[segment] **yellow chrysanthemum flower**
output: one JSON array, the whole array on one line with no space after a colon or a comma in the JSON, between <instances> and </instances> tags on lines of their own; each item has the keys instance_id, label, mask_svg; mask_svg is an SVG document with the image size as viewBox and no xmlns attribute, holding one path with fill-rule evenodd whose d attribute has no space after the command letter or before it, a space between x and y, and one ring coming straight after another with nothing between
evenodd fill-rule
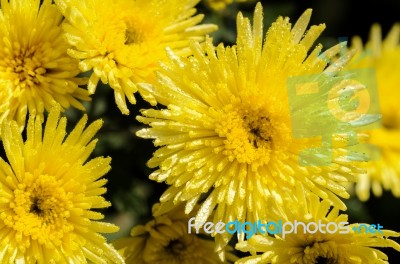
<instances>
[{"instance_id":1,"label":"yellow chrysanthemum flower","mask_svg":"<svg viewBox=\"0 0 400 264\"><path fill-rule=\"evenodd\" d=\"M139 121L151 126L136 132L139 137L155 139L154 144L160 146L148 163L149 168L159 168L150 175L151 179L172 185L160 198L162 202L158 214L169 210L178 204L186 202L186 213L192 211L196 203L202 198L202 205L197 213L196 223L204 223L216 207L214 222L245 221L268 219L268 214L274 209L269 205L282 202L283 197L290 196L293 186L304 185L307 191L329 199L342 209L347 208L336 195L347 198L348 194L341 182L356 180L355 173L360 171L344 158L343 149L333 144L334 157L329 166L301 166L299 160L300 151L322 143L320 139L297 139L292 137L286 82L290 76L314 74L330 79L334 71L341 67L350 58L342 58L327 68L327 59L338 55L342 46L338 45L318 56L322 47L318 45L307 57L309 49L326 26L313 26L304 36L312 11L307 9L292 29L288 18L280 18L270 27L263 46L263 27L262 6L258 3L255 13L253 30L248 19L238 15L238 35L237 46L225 48L221 43L216 49L208 38L205 49L195 42L191 47L195 56L181 59L170 52L170 63L162 66L157 85L141 84L142 89L154 94L156 100L169 108L161 110L150 109L142 111L142 116L136 117ZM324 122L314 128L316 132L326 130L332 132L332 124ZM298 115L309 105L327 103L323 101L307 102L299 106ZM225 233L222 238L217 234L217 245L226 244L229 240L229 234Z\"/></svg>"},{"instance_id":2,"label":"yellow chrysanthemum flower","mask_svg":"<svg viewBox=\"0 0 400 264\"><path fill-rule=\"evenodd\" d=\"M88 157L92 152L98 140L91 140L102 125L102 120L96 121L86 128L87 116L83 117L65 140L67 118L60 118L60 109L55 107L50 113L47 119L44 131L42 131L42 119L38 116L29 118L27 129L26 141L24 142L19 127L15 121L8 123L4 122L2 129L3 135L2 139L8 162L0 158L0 263L27 263L31 264L66 263L123 263L121 256L107 243L105 238L98 233L109 233L118 231L118 227L107 223L96 221L102 219L103 215L92 210L98 208L104 208L111 205L101 195L106 192L104 185L107 180L101 178L110 168L110 158L98 157L87 162Z\"/></svg>"},{"instance_id":3,"label":"yellow chrysanthemum flower","mask_svg":"<svg viewBox=\"0 0 400 264\"><path fill-rule=\"evenodd\" d=\"M368 163L367 166L368 173L361 176L356 186L356 193L361 200L368 200L370 196L370 189L372 189L373 194L381 197L382 189L391 190L394 196L400 197L400 111L398 104L400 97L400 25L396 23L391 30L384 41L382 41L381 30L380 25L374 25L371 30L371 35L370 40L364 48L360 37L355 37L352 42L352 47L356 48L359 52L359 56L355 56L354 62L350 64L352 68L374 68L376 73L383 127L370 132L369 143L378 146L381 152L380 159Z\"/></svg>"},{"instance_id":4,"label":"yellow chrysanthemum flower","mask_svg":"<svg viewBox=\"0 0 400 264\"><path fill-rule=\"evenodd\" d=\"M99 0L93 1L67 0L56 1L68 21L64 27L68 41L75 47L68 52L71 56L80 60L80 67L82 71L94 70L88 82L89 93L93 94L100 79L104 83L108 83L114 91L115 99L117 105L123 114L129 114L125 96L131 104L135 103L134 92L139 91L143 98L153 104L156 103L153 96L136 86L138 82L153 82L155 78L154 70L158 69L158 61L166 58L165 49L168 46L181 55L190 55L188 47L189 40L202 41L206 33L216 30L216 25L197 25L203 20L203 15L192 16L196 13L195 5L201 0L139 0L135 1L129 0Z\"/></svg>"},{"instance_id":5,"label":"yellow chrysanthemum flower","mask_svg":"<svg viewBox=\"0 0 400 264\"><path fill-rule=\"evenodd\" d=\"M388 230L385 230L365 224L352 224L348 225L348 216L345 214L339 214L339 210L335 207L331 207L329 202L325 201L320 201L318 197L312 194L306 197L302 196L303 188L296 189L299 198L297 204L287 203L283 207L280 215L282 222L291 222L295 227L295 221L303 223L313 234L304 231L303 225L297 224L297 233L292 232L284 235L278 233L273 236L263 235L254 235L249 240L237 243L236 248L245 252L250 252L252 256L242 258L235 263L240 264L251 263L302 264L326 263L345 264L366 264L387 263L388 257L382 252L376 248L392 247L400 252L400 245L387 237L399 237L400 233Z\"/></svg>"},{"instance_id":6,"label":"yellow chrysanthemum flower","mask_svg":"<svg viewBox=\"0 0 400 264\"><path fill-rule=\"evenodd\" d=\"M206 237L197 236L194 229L188 234L188 224L189 216L184 213L184 207L180 206L165 214L156 217L144 225L138 225L131 230L131 237L127 238L122 238L112 243L124 258L127 264L150 264L154 263L163 264L189 264L196 263L200 264L207 263L222 263L217 254L213 252L214 246L214 242ZM232 248L229 248L227 254L227 260L231 263L238 258L231 253ZM153 205L153 213L159 205Z\"/></svg>"},{"instance_id":7,"label":"yellow chrysanthemum flower","mask_svg":"<svg viewBox=\"0 0 400 264\"><path fill-rule=\"evenodd\" d=\"M25 125L27 113L42 115L45 110L49 111L55 104L60 104L63 108L67 108L71 105L81 110L86 110L79 100L89 101L90 99L86 90L77 86L87 82L82 78L76 77L79 72L78 61L69 57L66 50L70 47L64 39L61 24L62 16L57 7L47 0L40 6L40 0L12 0L8 1L2 0L0 14L0 37L2 41L0 45L0 81L2 88L0 95L0 120L9 119L16 120L21 127Z\"/></svg>"}]
</instances>

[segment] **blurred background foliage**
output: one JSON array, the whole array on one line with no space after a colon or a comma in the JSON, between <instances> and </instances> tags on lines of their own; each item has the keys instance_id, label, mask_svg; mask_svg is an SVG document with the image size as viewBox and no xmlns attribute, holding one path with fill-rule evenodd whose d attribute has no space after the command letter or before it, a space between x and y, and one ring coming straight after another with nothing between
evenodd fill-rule
<instances>
[{"instance_id":1,"label":"blurred background foliage","mask_svg":"<svg viewBox=\"0 0 400 264\"><path fill-rule=\"evenodd\" d=\"M152 170L145 165L155 149L151 141L138 138L134 133L143 126L135 118L141 110L152 107L137 95L138 103L130 108L131 114L128 116L122 115L115 105L112 90L105 85L99 85L95 94L92 98L92 102L86 104L88 117L92 121L100 118L104 120L103 127L97 136L100 140L92 156L112 156L112 169L106 176L108 180L106 198L112 202L113 206L104 211L107 220L116 224L121 227L120 232L107 236L111 240L128 234L132 226L146 222L151 218L151 208L158 200L167 185L149 180L148 176ZM306 8L313 8L313 14L311 24L325 23L327 27L318 41L323 44L325 49L337 44L338 39L350 39L355 35L360 35L365 42L368 38L370 26L377 21L382 27L384 37L394 23L400 21L400 1L396 0L365 1L347 0L313 0L309 1L287 0L269 0L263 1L265 29L280 15L290 17L291 22L296 21ZM367 203L362 203L354 196L346 201L351 222L380 223L386 229L400 231L400 199L395 199L391 193L385 192L381 198L372 197ZM203 1L197 6L199 13L205 14L205 22L219 24L219 31L212 34L215 44L222 42L229 46L235 42L236 34L236 16L238 11L242 11L246 17L252 17L256 1L250 1L246 3L233 3L223 10L219 11L212 10ZM81 112L71 109L66 112L70 125L75 124L81 116ZM400 263L400 253L384 249L385 253L389 254L390 263Z\"/></svg>"}]
</instances>

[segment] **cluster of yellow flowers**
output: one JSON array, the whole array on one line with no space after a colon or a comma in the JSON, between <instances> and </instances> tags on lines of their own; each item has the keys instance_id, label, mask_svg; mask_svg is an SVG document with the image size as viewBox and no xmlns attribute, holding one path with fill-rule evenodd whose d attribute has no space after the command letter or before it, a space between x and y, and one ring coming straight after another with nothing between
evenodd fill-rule
<instances>
[{"instance_id":1,"label":"cluster of yellow flowers","mask_svg":"<svg viewBox=\"0 0 400 264\"><path fill-rule=\"evenodd\" d=\"M385 190L392 190L395 197L400 197L400 111L396 103L400 95L400 25L395 25L383 42L379 26L372 26L370 41L364 47L359 37L352 40L352 50L342 54L345 44L341 43L321 53L322 45L314 43L325 28L324 24L308 27L312 11L307 9L293 26L287 18L279 17L264 34L262 5L257 3L252 23L239 12L237 19L237 42L234 46L214 45L207 35L217 29L216 25L200 24L204 17L194 9L200 0L54 0L1 0L0 21L0 135L7 161L0 158L0 263L144 263L286 263L305 264L328 263L387 263L387 256L376 248L389 246L400 252L400 245L389 237L399 237L400 233L388 230L376 233L335 234L323 232L271 236L258 234L248 239L238 233L236 249L250 254L242 258L236 257L231 246L232 234L215 232L210 238L205 232L198 235L188 229L189 218L194 217L197 226L207 221L218 222L292 221L338 223L347 222L346 206L340 198L349 198L347 183L356 183L356 192L361 200L368 200L371 187L377 197ZM160 104L163 108L144 109L136 119L147 126L136 133L138 137L152 139L157 149L146 165L155 169L149 179L169 184L168 188L153 209L153 220L133 228L130 236L110 243L100 234L118 231L117 225L99 221L105 217L95 209L110 207L111 203L104 199L106 179L102 178L109 171L111 159L107 156L89 159L98 141L93 138L102 125L100 119L87 126L86 114L67 136L67 119L60 114L70 106L83 110L100 81L114 90L115 102L122 114L129 114L127 102L134 105L136 92L153 106ZM349 143L340 135L334 135L330 144L332 159L329 165L302 164L299 159L304 150L321 144L320 138L295 138L291 116L308 114L306 105L291 109L288 98L287 81L293 76L314 76L328 83L339 79L342 70L366 68L376 68L383 127L379 129L355 134L357 139L366 141L380 148L381 159L367 162L345 148ZM336 128L322 122L312 133L322 130L332 131ZM232 1L214 1L207 3L217 9ZM326 159L325 155L314 155L314 162ZM372 50L371 56L359 57L364 50ZM371 118L360 126L377 121ZM306 101L311 105L322 102Z\"/></svg>"}]
</instances>

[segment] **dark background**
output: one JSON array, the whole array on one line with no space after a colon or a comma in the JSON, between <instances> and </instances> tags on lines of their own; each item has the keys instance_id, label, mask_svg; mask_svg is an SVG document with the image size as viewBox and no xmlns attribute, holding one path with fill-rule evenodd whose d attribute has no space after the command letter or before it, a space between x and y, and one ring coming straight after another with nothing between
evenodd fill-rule
<instances>
[{"instance_id":1,"label":"dark background","mask_svg":"<svg viewBox=\"0 0 400 264\"><path fill-rule=\"evenodd\" d=\"M106 197L112 202L113 206L105 211L107 220L115 223L121 227L121 232L109 236L110 240L128 234L132 226L147 221L151 216L151 206L156 202L167 186L149 180L148 176L152 170L146 167L146 163L155 149L151 141L137 138L134 133L143 126L134 119L142 108L150 108L150 105L142 101L137 94L138 102L136 106L130 106L131 114L123 117L115 105L112 90L103 85L98 88L91 104L87 105L89 118L93 120L101 118L106 122L98 135L99 141L94 156L103 155L112 157L112 170L105 176L109 179ZM368 38L370 26L377 21L381 24L384 37L395 21L400 21L400 1L383 0L371 2L367 1L328 0L299 1L295 0L271 0L263 2L266 28L276 19L278 15L289 16L294 23L306 8L313 8L313 14L311 24L325 23L327 27L319 40L324 45L324 49L328 48L337 43L339 38L350 38L355 35L361 36L364 41ZM350 222L379 223L386 229L400 231L400 199L395 199L391 193L386 193L380 198L371 198L367 203L362 203L354 197L347 201L349 209L346 213L350 215ZM245 16L251 17L256 1L246 4L233 4L223 11L215 12L201 3L198 7L200 13L206 14L206 21L219 24L220 31L213 36L216 43L223 41L226 45L234 43L236 32L236 15L238 10L243 10ZM383 249L389 256L390 263L400 263L400 253L393 250ZM72 110L67 113L71 119L69 123L74 125L81 114L76 111Z\"/></svg>"}]
</instances>

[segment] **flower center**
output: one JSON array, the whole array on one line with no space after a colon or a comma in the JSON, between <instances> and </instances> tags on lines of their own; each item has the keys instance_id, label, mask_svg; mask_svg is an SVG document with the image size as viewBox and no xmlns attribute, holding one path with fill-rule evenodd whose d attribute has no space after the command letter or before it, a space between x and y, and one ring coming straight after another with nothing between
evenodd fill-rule
<instances>
[{"instance_id":1,"label":"flower center","mask_svg":"<svg viewBox=\"0 0 400 264\"><path fill-rule=\"evenodd\" d=\"M290 136L290 132L288 128L284 123L280 121L280 117L262 107L258 107L250 104L235 104L226 106L219 116L218 123L215 130L221 138L225 138L223 154L227 155L231 161L235 159L240 163L252 164L253 168L266 164L270 161L272 151L276 154L287 148Z\"/></svg>"},{"instance_id":2,"label":"flower center","mask_svg":"<svg viewBox=\"0 0 400 264\"><path fill-rule=\"evenodd\" d=\"M35 47L35 46L27 48L21 47L20 43L15 43L13 50L11 55L12 59L5 59L1 62L0 67L1 68L5 69L5 78L13 81L13 83L17 89L31 88L35 87L43 81L43 76L46 72L46 69L42 65L42 52Z\"/></svg>"},{"instance_id":3,"label":"flower center","mask_svg":"<svg viewBox=\"0 0 400 264\"><path fill-rule=\"evenodd\" d=\"M139 31L137 31L131 28L127 28L129 29L126 29L125 34L126 40L124 44L128 45L133 44L140 44L144 39L143 33Z\"/></svg>"},{"instance_id":4,"label":"flower center","mask_svg":"<svg viewBox=\"0 0 400 264\"><path fill-rule=\"evenodd\" d=\"M125 45L140 44L146 41L151 33L151 30L149 26L149 23L145 23L141 21L141 19L136 17L135 19L130 18L130 19L125 20L126 29L125 30Z\"/></svg>"},{"instance_id":5,"label":"flower center","mask_svg":"<svg viewBox=\"0 0 400 264\"><path fill-rule=\"evenodd\" d=\"M152 245L151 248L146 249L147 253L145 255L145 259L146 263L169 263L173 264L184 263L190 263L202 256L198 255L201 254L198 250L199 244L198 238L193 234L185 234L181 234L173 238L169 238L165 242L165 244L159 242L168 238L164 237L151 238L155 240L147 244ZM168 226L162 226L157 229L161 234L161 230L164 231L168 230L168 233L164 234L173 234L169 232L177 232L177 230L172 228Z\"/></svg>"},{"instance_id":6,"label":"flower center","mask_svg":"<svg viewBox=\"0 0 400 264\"><path fill-rule=\"evenodd\" d=\"M178 239L174 239L176 240L171 240L167 246L165 248L166 251L170 253L175 255L180 254L183 252L185 252L186 248L185 244L181 241Z\"/></svg>"},{"instance_id":7,"label":"flower center","mask_svg":"<svg viewBox=\"0 0 400 264\"><path fill-rule=\"evenodd\" d=\"M318 241L320 242L315 241L306 246L304 250L303 263L326 264L332 264L341 263L342 257L338 253L340 251L335 243L331 241Z\"/></svg>"},{"instance_id":8,"label":"flower center","mask_svg":"<svg viewBox=\"0 0 400 264\"><path fill-rule=\"evenodd\" d=\"M71 211L73 207L71 193L66 193L57 180L52 176L46 175L33 175L27 172L23 180L14 191L14 196L9 205L10 209L0 216L6 225L12 228L19 233L29 237L34 240L38 240L39 244L54 245L52 246L60 245L64 233L72 231L73 227L68 221Z\"/></svg>"},{"instance_id":9,"label":"flower center","mask_svg":"<svg viewBox=\"0 0 400 264\"><path fill-rule=\"evenodd\" d=\"M320 256L316 259L315 264L334 264L337 262L334 259Z\"/></svg>"},{"instance_id":10,"label":"flower center","mask_svg":"<svg viewBox=\"0 0 400 264\"><path fill-rule=\"evenodd\" d=\"M244 115L242 118L244 122L244 126L247 127L249 133L248 136L248 140L253 146L256 149L263 146L270 148L272 143L271 133L272 131L271 123L268 117L263 116L259 117L250 116Z\"/></svg>"},{"instance_id":11,"label":"flower center","mask_svg":"<svg viewBox=\"0 0 400 264\"><path fill-rule=\"evenodd\" d=\"M43 214L43 210L41 209L41 205L39 199L35 197L32 202L30 209L30 213L37 214L35 215L42 216Z\"/></svg>"}]
</instances>

